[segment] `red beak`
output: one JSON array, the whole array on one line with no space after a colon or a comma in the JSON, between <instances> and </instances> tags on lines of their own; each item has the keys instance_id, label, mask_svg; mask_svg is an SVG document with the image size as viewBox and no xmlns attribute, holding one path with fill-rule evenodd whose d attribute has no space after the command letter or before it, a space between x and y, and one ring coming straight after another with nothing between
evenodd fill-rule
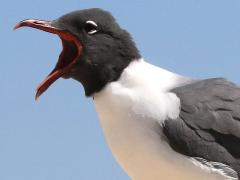
<instances>
[{"instance_id":1,"label":"red beak","mask_svg":"<svg viewBox=\"0 0 240 180\"><path fill-rule=\"evenodd\" d=\"M63 50L59 58L58 62L56 66L52 71L40 84L37 88L36 90L37 90L35 98L37 100L40 96L43 93L48 89L51 84L52 84L59 78L70 70L76 62L82 51L82 46L80 42L77 37L68 31L62 30L52 26L50 21L46 21L33 19L29 19L20 22L15 25L14 30L24 26L26 26L42 30L51 33L56 34L61 38L63 46ZM69 43L73 44L76 49L72 50L67 47L68 42ZM69 57L70 55L71 59L64 59L66 58L65 53L70 53L72 54L67 56Z\"/></svg>"}]
</instances>

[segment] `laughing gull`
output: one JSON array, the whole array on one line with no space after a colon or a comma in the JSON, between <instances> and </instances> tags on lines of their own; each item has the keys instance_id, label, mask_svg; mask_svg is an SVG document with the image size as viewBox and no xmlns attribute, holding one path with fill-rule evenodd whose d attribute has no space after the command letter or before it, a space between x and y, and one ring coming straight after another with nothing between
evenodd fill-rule
<instances>
[{"instance_id":1,"label":"laughing gull","mask_svg":"<svg viewBox=\"0 0 240 180\"><path fill-rule=\"evenodd\" d=\"M108 144L116 160L132 179L140 180L240 180L240 88L233 83L221 78L197 80L178 75L153 65L144 61L128 32L120 27L110 13L96 8L71 12L53 21L45 21L34 19L30 19L22 21L16 25L15 29L26 26L35 28L58 35L62 39L63 49L55 68L37 88L36 99L55 81L60 77L75 79L83 85L86 97L92 97Z\"/></svg>"}]
</instances>

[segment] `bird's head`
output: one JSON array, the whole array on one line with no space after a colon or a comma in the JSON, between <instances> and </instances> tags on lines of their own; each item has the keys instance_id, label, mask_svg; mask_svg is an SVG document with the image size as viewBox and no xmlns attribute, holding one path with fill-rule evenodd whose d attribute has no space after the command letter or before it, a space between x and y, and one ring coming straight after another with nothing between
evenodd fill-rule
<instances>
[{"instance_id":1,"label":"bird's head","mask_svg":"<svg viewBox=\"0 0 240 180\"><path fill-rule=\"evenodd\" d=\"M42 83L37 88L36 98L38 98L43 92L47 90L50 85L60 77L67 78L72 78L81 82L84 88L86 96L90 96L99 91L108 83L117 80L120 76L124 68L132 61L141 58L138 51L128 32L120 27L110 13L100 9L87 9L72 12L62 16L56 20L50 21L46 21L34 19L29 19L22 21L15 26L15 29L25 26L36 28L44 31L58 35L62 41L63 49L60 55L57 63L55 67Z\"/></svg>"}]
</instances>

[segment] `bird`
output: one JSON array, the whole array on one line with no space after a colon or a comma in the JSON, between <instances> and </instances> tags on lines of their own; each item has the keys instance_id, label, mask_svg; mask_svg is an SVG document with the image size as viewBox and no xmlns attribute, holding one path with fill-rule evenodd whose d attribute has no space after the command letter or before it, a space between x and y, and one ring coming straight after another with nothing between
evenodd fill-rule
<instances>
[{"instance_id":1,"label":"bird","mask_svg":"<svg viewBox=\"0 0 240 180\"><path fill-rule=\"evenodd\" d=\"M31 27L57 35L62 41L63 48L55 67L42 83L37 87L36 100L43 93L59 78L73 79L82 84L86 96L93 100L107 143L115 159L132 180L240 180L240 87L234 83L222 78L197 79L177 74L149 63L143 58L130 34L118 24L116 19L108 11L98 8L92 8L73 11L53 20L26 19L17 23L14 29L22 27Z\"/></svg>"}]
</instances>

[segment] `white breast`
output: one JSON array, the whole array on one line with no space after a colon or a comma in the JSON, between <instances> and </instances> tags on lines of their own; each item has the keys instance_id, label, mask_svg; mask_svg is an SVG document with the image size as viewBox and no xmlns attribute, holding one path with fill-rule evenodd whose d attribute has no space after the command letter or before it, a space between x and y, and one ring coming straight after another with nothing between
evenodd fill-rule
<instances>
[{"instance_id":1,"label":"white breast","mask_svg":"<svg viewBox=\"0 0 240 180\"><path fill-rule=\"evenodd\" d=\"M202 173L190 159L173 151L169 146L162 132L161 126L165 119L170 118L174 119L178 117L179 113L180 103L179 98L174 94L167 91L170 89L180 85L179 83L187 83L189 79L181 77L175 74L149 64L142 60L138 60L130 64L123 72L120 79L116 82L109 83L102 91L94 95L94 101L105 135L106 139L115 158L132 179L141 180L178 180L182 179L187 180L208 179L209 175ZM214 179L213 176L209 179Z\"/></svg>"}]
</instances>

